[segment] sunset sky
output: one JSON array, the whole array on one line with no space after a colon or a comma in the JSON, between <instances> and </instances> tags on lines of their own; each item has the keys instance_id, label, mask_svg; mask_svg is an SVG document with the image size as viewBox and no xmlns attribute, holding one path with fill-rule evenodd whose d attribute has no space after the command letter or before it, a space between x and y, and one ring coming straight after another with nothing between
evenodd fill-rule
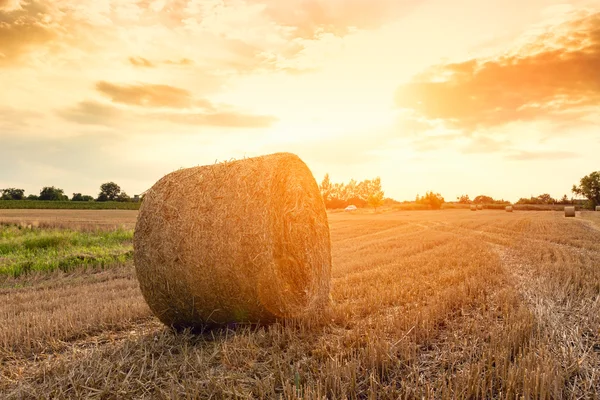
<instances>
[{"instance_id":1,"label":"sunset sky","mask_svg":"<svg viewBox=\"0 0 600 400\"><path fill-rule=\"evenodd\" d=\"M96 196L102 182L115 181L130 195L141 193L165 174L177 169L282 151L295 152L308 164L319 183L327 171L334 182L381 177L386 196L405 201L432 189L451 201L461 194L484 194L513 201L546 192L561 198L583 176L600 168L600 0L564 2L549 0L107 0L0 0L0 188L17 187L38 195L42 186L58 186L70 196L74 191Z\"/></svg>"}]
</instances>

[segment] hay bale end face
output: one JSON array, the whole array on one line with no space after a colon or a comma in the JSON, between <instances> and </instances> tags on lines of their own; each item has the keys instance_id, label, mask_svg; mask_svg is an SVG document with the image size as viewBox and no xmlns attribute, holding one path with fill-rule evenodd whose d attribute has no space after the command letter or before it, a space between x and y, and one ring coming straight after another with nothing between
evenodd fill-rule
<instances>
[{"instance_id":1,"label":"hay bale end face","mask_svg":"<svg viewBox=\"0 0 600 400\"><path fill-rule=\"evenodd\" d=\"M600 205L595 207L595 211L600 211Z\"/></svg>"},{"instance_id":2,"label":"hay bale end face","mask_svg":"<svg viewBox=\"0 0 600 400\"><path fill-rule=\"evenodd\" d=\"M575 217L575 207L564 207L565 217Z\"/></svg>"},{"instance_id":3,"label":"hay bale end face","mask_svg":"<svg viewBox=\"0 0 600 400\"><path fill-rule=\"evenodd\" d=\"M475 205L471 205L470 208L471 211L477 211L477 206Z\"/></svg>"},{"instance_id":4,"label":"hay bale end face","mask_svg":"<svg viewBox=\"0 0 600 400\"><path fill-rule=\"evenodd\" d=\"M511 206L506 206L506 212L513 212L513 207Z\"/></svg>"},{"instance_id":5,"label":"hay bale end face","mask_svg":"<svg viewBox=\"0 0 600 400\"><path fill-rule=\"evenodd\" d=\"M479 204L478 206L477 204L477 210L483 210L483 205Z\"/></svg>"},{"instance_id":6,"label":"hay bale end face","mask_svg":"<svg viewBox=\"0 0 600 400\"><path fill-rule=\"evenodd\" d=\"M326 307L329 299L331 267L330 235L325 207L316 182L309 169L297 156L286 152L213 165L179 170L163 177L148 191L140 208L134 236L134 262L142 293L151 310L164 324L178 328L201 328L237 322L268 323L280 318L305 316Z\"/></svg>"}]
</instances>

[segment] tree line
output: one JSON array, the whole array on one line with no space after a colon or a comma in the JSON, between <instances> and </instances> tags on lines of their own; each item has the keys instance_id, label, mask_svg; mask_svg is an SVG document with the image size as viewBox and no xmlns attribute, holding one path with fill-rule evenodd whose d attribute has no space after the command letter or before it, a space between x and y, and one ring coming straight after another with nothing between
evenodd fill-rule
<instances>
[{"instance_id":1,"label":"tree line","mask_svg":"<svg viewBox=\"0 0 600 400\"><path fill-rule=\"evenodd\" d=\"M396 200L384 197L380 177L370 180L358 182L352 179L346 184L342 183L332 183L327 173L319 186L326 208L331 209L345 208L350 204L360 208L369 206L376 209L385 204L400 204ZM600 170L583 177L577 185L573 185L571 190L573 194L587 198L585 206L592 209L600 204ZM549 205L553 204L562 205L574 204L578 202L565 194L561 199L556 199L545 193L534 197L519 199L515 204L532 205ZM441 194L429 191L422 196L417 195L414 202L430 209L440 209L445 202L444 198ZM460 204L490 204L507 205L512 203L503 199L498 199L485 195L479 195L472 199L467 194L457 197L456 202ZM410 203L408 200L403 203Z\"/></svg>"},{"instance_id":2,"label":"tree line","mask_svg":"<svg viewBox=\"0 0 600 400\"><path fill-rule=\"evenodd\" d=\"M25 189L12 188L0 189L0 200L33 200L56 201L77 201L81 202L92 201L104 202L108 201L127 202L134 200L114 182L108 182L101 184L99 195L95 198L89 195L84 195L81 193L74 193L70 199L65 193L63 189L52 186L46 186L42 188L39 195L32 194L25 196Z\"/></svg>"},{"instance_id":3,"label":"tree line","mask_svg":"<svg viewBox=\"0 0 600 400\"><path fill-rule=\"evenodd\" d=\"M372 207L376 209L384 204L384 191L382 190L380 176L370 180L366 180L359 182L352 179L346 184L342 183L333 183L330 181L329 174L326 174L323 180L319 186L326 208L334 209L339 208L344 208L351 205L361 208L368 206Z\"/></svg>"}]
</instances>

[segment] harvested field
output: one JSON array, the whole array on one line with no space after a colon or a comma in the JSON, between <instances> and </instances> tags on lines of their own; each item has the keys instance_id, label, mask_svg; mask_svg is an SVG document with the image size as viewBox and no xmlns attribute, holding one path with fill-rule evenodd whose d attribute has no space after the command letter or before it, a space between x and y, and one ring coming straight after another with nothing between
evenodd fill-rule
<instances>
[{"instance_id":1,"label":"harvested field","mask_svg":"<svg viewBox=\"0 0 600 400\"><path fill-rule=\"evenodd\" d=\"M0 209L0 223L13 223L34 224L51 227L72 228L76 229L81 227L90 229L122 227L128 229L134 229L138 211L136 210L76 210L54 209Z\"/></svg>"},{"instance_id":2,"label":"harvested field","mask_svg":"<svg viewBox=\"0 0 600 400\"><path fill-rule=\"evenodd\" d=\"M332 243L332 309L315 321L289 321L261 327L239 325L201 335L177 334L161 326L144 303L130 262L106 268L42 273L0 278L0 398L282 398L331 399L466 398L600 398L600 213L581 211L576 218L564 218L563 213L487 211L472 213L467 209L373 214L329 213Z\"/></svg>"}]
</instances>

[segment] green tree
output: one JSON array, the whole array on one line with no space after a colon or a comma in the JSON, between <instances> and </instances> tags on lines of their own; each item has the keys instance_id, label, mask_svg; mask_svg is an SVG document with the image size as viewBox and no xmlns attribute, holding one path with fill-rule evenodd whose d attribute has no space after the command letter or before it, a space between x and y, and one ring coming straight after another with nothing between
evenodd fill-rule
<instances>
[{"instance_id":1,"label":"green tree","mask_svg":"<svg viewBox=\"0 0 600 400\"><path fill-rule=\"evenodd\" d=\"M100 192L97 201L103 202L104 201L116 201L118 197L121 192L121 188L116 183L112 182L108 182L100 185Z\"/></svg>"},{"instance_id":2,"label":"green tree","mask_svg":"<svg viewBox=\"0 0 600 400\"><path fill-rule=\"evenodd\" d=\"M32 194L31 194L27 196L26 200L39 200L39 196Z\"/></svg>"},{"instance_id":3,"label":"green tree","mask_svg":"<svg viewBox=\"0 0 600 400\"><path fill-rule=\"evenodd\" d=\"M595 171L581 178L579 185L573 185L572 189L572 193L586 197L588 199L589 205L592 208L600 204L600 171Z\"/></svg>"},{"instance_id":4,"label":"green tree","mask_svg":"<svg viewBox=\"0 0 600 400\"><path fill-rule=\"evenodd\" d=\"M24 189L8 188L6 189L1 189L0 191L2 195L1 195L0 199L3 200L24 200L25 198L24 191L25 193Z\"/></svg>"},{"instance_id":5,"label":"green tree","mask_svg":"<svg viewBox=\"0 0 600 400\"><path fill-rule=\"evenodd\" d=\"M91 196L87 195L83 195L80 193L73 193L73 197L72 197L71 201L81 201L85 202L89 201L93 201L95 199Z\"/></svg>"},{"instance_id":6,"label":"green tree","mask_svg":"<svg viewBox=\"0 0 600 400\"><path fill-rule=\"evenodd\" d=\"M43 187L40 193L39 200L62 201L68 200L68 196L64 195L64 190L53 186L49 187Z\"/></svg>"},{"instance_id":7,"label":"green tree","mask_svg":"<svg viewBox=\"0 0 600 400\"><path fill-rule=\"evenodd\" d=\"M121 192L117 197L115 200L119 202L130 202L131 200L130 196L126 195L128 194L124 192Z\"/></svg>"}]
</instances>

